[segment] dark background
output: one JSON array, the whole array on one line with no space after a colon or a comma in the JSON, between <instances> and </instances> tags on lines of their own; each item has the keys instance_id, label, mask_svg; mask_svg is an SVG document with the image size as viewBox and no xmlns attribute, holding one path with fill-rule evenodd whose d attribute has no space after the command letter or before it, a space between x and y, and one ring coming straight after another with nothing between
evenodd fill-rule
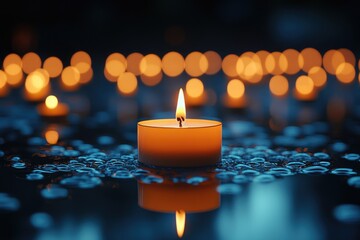
<instances>
[{"instance_id":1,"label":"dark background","mask_svg":"<svg viewBox=\"0 0 360 240\"><path fill-rule=\"evenodd\" d=\"M47 55L68 56L78 50L84 50L90 53L105 57L110 53L116 51L126 54L131 52L138 51L144 54L151 53L163 54L168 51L175 50L183 54L196 50L201 51L214 50L219 52L222 56L231 53L241 53L245 51L255 51L263 49L270 51L279 51L289 48L301 49L307 47L313 47L322 52L328 49L344 47L353 50L357 56L359 37L360 13L355 1L337 1L333 3L326 1L293 1L225 0L169 0L81 1L62 0L64 1L9 1L1 5L0 18L1 34L0 41L1 57L11 52L21 54L31 51Z\"/></svg>"}]
</instances>

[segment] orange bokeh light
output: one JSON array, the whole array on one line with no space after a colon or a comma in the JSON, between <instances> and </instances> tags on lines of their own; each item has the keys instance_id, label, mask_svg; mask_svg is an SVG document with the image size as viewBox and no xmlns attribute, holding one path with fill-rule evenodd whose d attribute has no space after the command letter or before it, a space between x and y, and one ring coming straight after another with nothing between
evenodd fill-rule
<instances>
[{"instance_id":1,"label":"orange bokeh light","mask_svg":"<svg viewBox=\"0 0 360 240\"><path fill-rule=\"evenodd\" d=\"M127 61L127 71L130 72L131 72L136 75L134 76L139 76L141 74L140 67L140 63L142 59L144 56L141 54L137 52L135 52L130 54L129 54L126 59Z\"/></svg>"},{"instance_id":2,"label":"orange bokeh light","mask_svg":"<svg viewBox=\"0 0 360 240\"><path fill-rule=\"evenodd\" d=\"M323 59L323 65L326 71L330 74L335 75L338 67L339 67L339 65L345 62L345 58L343 54L339 51L332 49L330 49L324 54Z\"/></svg>"},{"instance_id":3,"label":"orange bokeh light","mask_svg":"<svg viewBox=\"0 0 360 240\"><path fill-rule=\"evenodd\" d=\"M129 72L123 72L125 73L121 73L117 81L117 86L119 91L122 95L129 96L134 95L137 89L138 83L136 76L133 73Z\"/></svg>"},{"instance_id":4,"label":"orange bokeh light","mask_svg":"<svg viewBox=\"0 0 360 240\"><path fill-rule=\"evenodd\" d=\"M322 65L322 57L319 51L313 48L304 48L300 53L302 57L303 61L303 62L302 70L306 72L307 72L313 67Z\"/></svg>"},{"instance_id":5,"label":"orange bokeh light","mask_svg":"<svg viewBox=\"0 0 360 240\"><path fill-rule=\"evenodd\" d=\"M287 94L289 88L289 84L287 78L281 75L274 75L270 80L269 84L269 88L271 92L273 95L281 97Z\"/></svg>"},{"instance_id":6,"label":"orange bokeh light","mask_svg":"<svg viewBox=\"0 0 360 240\"><path fill-rule=\"evenodd\" d=\"M338 80L343 83L351 83L355 78L355 69L353 65L349 63L345 62L342 62L337 68L335 73Z\"/></svg>"},{"instance_id":7,"label":"orange bokeh light","mask_svg":"<svg viewBox=\"0 0 360 240\"><path fill-rule=\"evenodd\" d=\"M25 89L31 94L33 94L41 92L43 88L45 88L49 83L49 78L45 71L42 71L39 69L32 72L26 77L25 84Z\"/></svg>"},{"instance_id":8,"label":"orange bokeh light","mask_svg":"<svg viewBox=\"0 0 360 240\"><path fill-rule=\"evenodd\" d=\"M158 75L153 76L149 76L143 75L145 74L140 75L141 80L145 85L150 86L150 87L155 86L161 82L163 75L164 74L160 71L158 74Z\"/></svg>"},{"instance_id":9,"label":"orange bokeh light","mask_svg":"<svg viewBox=\"0 0 360 240\"><path fill-rule=\"evenodd\" d=\"M268 72L274 75L279 75L283 73L287 70L288 66L288 62L286 57L283 53L279 52L271 52L267 57L265 61L265 67L267 71Z\"/></svg>"},{"instance_id":10,"label":"orange bokeh light","mask_svg":"<svg viewBox=\"0 0 360 240\"><path fill-rule=\"evenodd\" d=\"M303 69L304 64L304 60L303 57L297 50L293 49L286 49L283 53L287 60L288 65L286 71L285 69L285 73L290 74L295 74L299 72L302 67Z\"/></svg>"},{"instance_id":11,"label":"orange bokeh light","mask_svg":"<svg viewBox=\"0 0 360 240\"><path fill-rule=\"evenodd\" d=\"M200 52L195 51L188 54L185 59L185 70L187 74L193 77L197 77L203 75L208 69L208 60L206 56Z\"/></svg>"},{"instance_id":12,"label":"orange bokeh light","mask_svg":"<svg viewBox=\"0 0 360 240\"><path fill-rule=\"evenodd\" d=\"M239 58L237 55L233 54L228 54L230 55L225 56L222 62L222 69L225 74L226 75L233 78L238 76L237 69L237 62Z\"/></svg>"},{"instance_id":13,"label":"orange bokeh light","mask_svg":"<svg viewBox=\"0 0 360 240\"><path fill-rule=\"evenodd\" d=\"M177 52L170 52L166 54L165 54L162 59L162 67L163 71L167 76L174 77L178 76L184 71L185 67L185 61L182 55Z\"/></svg>"},{"instance_id":14,"label":"orange bokeh light","mask_svg":"<svg viewBox=\"0 0 360 240\"><path fill-rule=\"evenodd\" d=\"M269 52L264 50L259 50L261 51L256 52L256 54L260 60L262 71L264 76L265 75L269 73L266 68L266 59L270 54Z\"/></svg>"},{"instance_id":15,"label":"orange bokeh light","mask_svg":"<svg viewBox=\"0 0 360 240\"><path fill-rule=\"evenodd\" d=\"M121 73L124 73L127 67L127 62L125 56L120 53L112 53L107 57L105 65L105 70L110 77L110 78L107 79L110 81L115 82L118 80L117 79Z\"/></svg>"},{"instance_id":16,"label":"orange bokeh light","mask_svg":"<svg viewBox=\"0 0 360 240\"><path fill-rule=\"evenodd\" d=\"M217 52L213 51L208 51L204 53L204 56L207 58L208 62L208 68L206 72L205 73L209 75L213 75L217 73L221 70L222 63L222 59L220 55Z\"/></svg>"},{"instance_id":17,"label":"orange bokeh light","mask_svg":"<svg viewBox=\"0 0 360 240\"><path fill-rule=\"evenodd\" d=\"M356 58L354 53L350 50L346 48L341 48L337 50L344 56L346 62L351 64L351 65L355 66L356 62Z\"/></svg>"},{"instance_id":18,"label":"orange bokeh light","mask_svg":"<svg viewBox=\"0 0 360 240\"><path fill-rule=\"evenodd\" d=\"M48 72L50 77L53 78L58 77L61 73L63 69L63 65L62 61L58 58L53 56L46 59L43 64L43 68Z\"/></svg>"},{"instance_id":19,"label":"orange bokeh light","mask_svg":"<svg viewBox=\"0 0 360 240\"><path fill-rule=\"evenodd\" d=\"M58 142L59 138L59 133L55 130L47 130L45 133L45 138L48 144L56 144Z\"/></svg>"},{"instance_id":20,"label":"orange bokeh light","mask_svg":"<svg viewBox=\"0 0 360 240\"><path fill-rule=\"evenodd\" d=\"M245 86L243 82L241 80L237 79L233 79L229 81L227 85L227 93L231 98L238 99L244 96L245 92Z\"/></svg>"},{"instance_id":21,"label":"orange bokeh light","mask_svg":"<svg viewBox=\"0 0 360 240\"><path fill-rule=\"evenodd\" d=\"M68 90L73 90L77 88L80 81L80 74L79 70L75 67L71 66L65 67L61 74L61 78L62 82L64 88Z\"/></svg>"},{"instance_id":22,"label":"orange bokeh light","mask_svg":"<svg viewBox=\"0 0 360 240\"><path fill-rule=\"evenodd\" d=\"M193 78L189 80L188 81L186 84L186 91L187 95L193 98L197 98L204 94L204 86L201 80L196 78Z\"/></svg>"},{"instance_id":23,"label":"orange bokeh light","mask_svg":"<svg viewBox=\"0 0 360 240\"><path fill-rule=\"evenodd\" d=\"M313 67L308 71L308 75L313 81L315 86L319 88L324 86L326 84L327 80L327 75L326 71L323 68L316 66L314 67Z\"/></svg>"},{"instance_id":24,"label":"orange bokeh light","mask_svg":"<svg viewBox=\"0 0 360 240\"><path fill-rule=\"evenodd\" d=\"M296 81L296 89L298 93L305 95L307 95L313 92L314 88L314 84L313 80L309 77L304 75L300 76L299 76Z\"/></svg>"},{"instance_id":25,"label":"orange bokeh light","mask_svg":"<svg viewBox=\"0 0 360 240\"><path fill-rule=\"evenodd\" d=\"M140 68L141 74L146 76L149 77L154 77L160 74L161 72L162 67L162 63L160 57L155 54L148 54L141 59L140 64Z\"/></svg>"},{"instance_id":26,"label":"orange bokeh light","mask_svg":"<svg viewBox=\"0 0 360 240\"><path fill-rule=\"evenodd\" d=\"M91 59L90 55L87 52L83 51L78 51L72 55L70 62L70 65L77 68L80 73L86 73L91 67L92 62Z\"/></svg>"},{"instance_id":27,"label":"orange bokeh light","mask_svg":"<svg viewBox=\"0 0 360 240\"><path fill-rule=\"evenodd\" d=\"M263 76L263 72L261 62L261 60L255 53L251 52L244 52L238 59L236 65L236 70L238 74L242 79L246 80L251 83L257 83L261 80Z\"/></svg>"},{"instance_id":28,"label":"orange bokeh light","mask_svg":"<svg viewBox=\"0 0 360 240\"><path fill-rule=\"evenodd\" d=\"M33 52L29 52L24 55L22 59L22 67L23 71L27 74L29 74L35 70L41 67L42 61L39 55Z\"/></svg>"}]
</instances>

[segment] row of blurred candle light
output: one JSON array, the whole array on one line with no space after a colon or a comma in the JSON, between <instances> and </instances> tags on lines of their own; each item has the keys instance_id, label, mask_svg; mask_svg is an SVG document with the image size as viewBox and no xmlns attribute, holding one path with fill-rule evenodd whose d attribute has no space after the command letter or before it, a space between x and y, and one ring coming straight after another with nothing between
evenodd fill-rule
<instances>
[{"instance_id":1,"label":"row of blurred candle light","mask_svg":"<svg viewBox=\"0 0 360 240\"><path fill-rule=\"evenodd\" d=\"M340 82L346 84L353 82L355 78L357 61L354 53L350 50L345 48L328 50L323 55L317 50L313 48L306 48L301 51L293 49L288 49L282 52L270 52L263 50L256 52L245 52L240 55L230 54L222 58L216 51L208 51L204 53L194 51L184 57L179 52L169 52L162 57L155 54L142 55L136 52L125 57L122 53L113 53L107 56L104 68L104 75L107 80L117 84L118 92L125 96L132 96L136 94L138 87L138 78L145 85L150 87L158 85L166 74L171 79L185 73L191 78L187 81L185 91L187 98L192 98L194 103L204 103L206 99L206 93L203 82L200 78L204 75L214 75L222 71L227 79L227 104L231 107L241 106L242 100L245 96L245 89L247 84L259 84L266 75L272 75L269 82L269 91L276 97L286 96L289 92L289 82L286 75L297 75L294 92L296 98L302 100L311 100L316 97L318 91L326 85L328 74L335 75ZM38 54L30 52L21 57L17 54L12 53L6 56L3 61L3 68L0 72L0 96L6 96L12 88L20 87L24 84L24 99L31 101L42 101L51 93L50 79L60 78L60 85L64 91L75 91L82 85L90 82L93 77L92 59L86 51L78 51L71 56L70 64L64 67L62 60L54 56L48 58L43 62Z\"/></svg>"}]
</instances>

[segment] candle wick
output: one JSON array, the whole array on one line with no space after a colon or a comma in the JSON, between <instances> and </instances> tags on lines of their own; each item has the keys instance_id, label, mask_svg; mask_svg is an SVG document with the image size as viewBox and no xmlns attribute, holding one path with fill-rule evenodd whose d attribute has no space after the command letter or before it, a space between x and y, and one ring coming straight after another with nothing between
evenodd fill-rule
<instances>
[{"instance_id":1,"label":"candle wick","mask_svg":"<svg viewBox=\"0 0 360 240\"><path fill-rule=\"evenodd\" d=\"M182 122L185 121L184 117L179 117L178 116L177 121L179 121L179 127L182 127Z\"/></svg>"}]
</instances>

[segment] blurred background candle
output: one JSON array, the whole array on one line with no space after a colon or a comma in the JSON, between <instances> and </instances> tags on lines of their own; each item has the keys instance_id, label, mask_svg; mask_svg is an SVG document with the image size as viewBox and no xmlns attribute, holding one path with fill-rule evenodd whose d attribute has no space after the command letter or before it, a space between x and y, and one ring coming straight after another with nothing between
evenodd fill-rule
<instances>
[{"instance_id":1,"label":"blurred background candle","mask_svg":"<svg viewBox=\"0 0 360 240\"><path fill-rule=\"evenodd\" d=\"M53 95L51 95L47 97L44 103L40 104L38 107L38 111L41 116L48 117L63 117L67 116L69 111L67 105L63 103L59 103L57 97Z\"/></svg>"},{"instance_id":2,"label":"blurred background candle","mask_svg":"<svg viewBox=\"0 0 360 240\"><path fill-rule=\"evenodd\" d=\"M247 102L245 94L245 86L243 82L241 80L237 79L233 79L228 82L227 87L227 92L224 96L223 101L225 106L229 108L243 108L245 107Z\"/></svg>"},{"instance_id":3,"label":"blurred background candle","mask_svg":"<svg viewBox=\"0 0 360 240\"><path fill-rule=\"evenodd\" d=\"M138 122L138 141L139 161L147 165L167 167L190 167L214 165L221 159L222 133L222 123L218 121L201 119L186 119L186 114L184 96L181 88L179 92L178 103L176 113L176 118L172 119L157 119Z\"/></svg>"}]
</instances>

